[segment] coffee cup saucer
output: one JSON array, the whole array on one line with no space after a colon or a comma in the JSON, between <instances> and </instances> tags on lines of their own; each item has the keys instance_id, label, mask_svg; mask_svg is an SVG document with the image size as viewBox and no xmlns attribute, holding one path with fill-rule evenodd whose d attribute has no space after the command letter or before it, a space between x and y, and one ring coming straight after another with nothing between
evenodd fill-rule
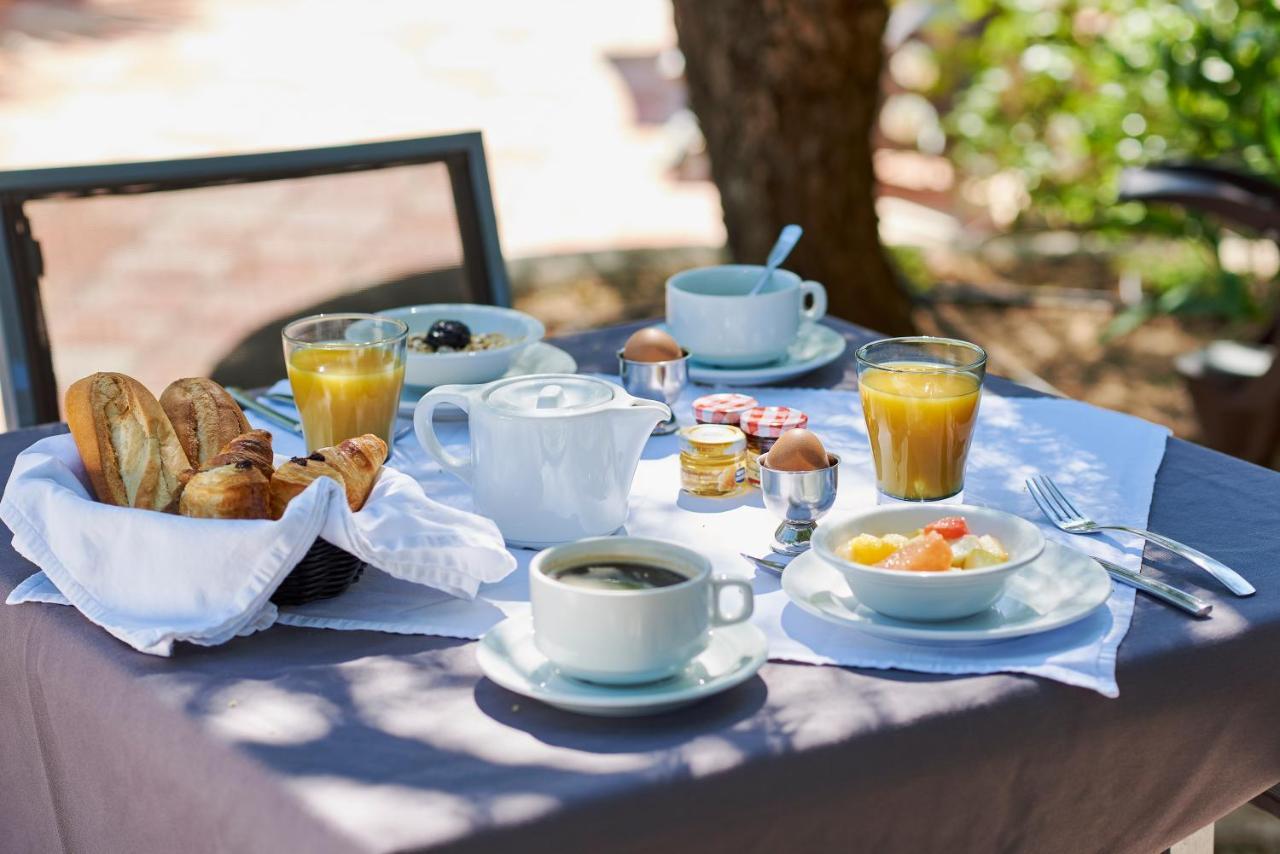
<instances>
[{"instance_id":1,"label":"coffee cup saucer","mask_svg":"<svg viewBox=\"0 0 1280 854\"><path fill-rule=\"evenodd\" d=\"M705 650L690 661L680 673L662 681L631 686L609 686L590 683L564 676L538 649L533 640L533 624L530 616L509 617L481 637L476 658L485 675L503 688L562 710L586 715L616 717L653 715L694 703L738 685L752 677L767 658L767 641L762 631L750 623L741 623L712 629L710 642Z\"/></svg>"},{"instance_id":2,"label":"coffee cup saucer","mask_svg":"<svg viewBox=\"0 0 1280 854\"><path fill-rule=\"evenodd\" d=\"M792 379L827 365L840 358L846 348L846 341L837 331L820 323L806 322L800 324L796 338L783 358L766 364L747 367L719 367L699 361L695 352L688 363L688 375L693 382L711 385L748 386L776 383ZM667 332L667 327L664 322L655 327Z\"/></svg>"}]
</instances>

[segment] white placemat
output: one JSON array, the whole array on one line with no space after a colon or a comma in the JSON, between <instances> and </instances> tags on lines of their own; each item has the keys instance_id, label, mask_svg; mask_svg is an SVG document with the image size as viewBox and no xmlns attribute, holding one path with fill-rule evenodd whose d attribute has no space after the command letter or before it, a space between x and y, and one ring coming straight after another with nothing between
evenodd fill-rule
<instances>
[{"instance_id":1,"label":"white placemat","mask_svg":"<svg viewBox=\"0 0 1280 854\"><path fill-rule=\"evenodd\" d=\"M777 660L948 673L1022 672L1042 676L1116 696L1115 654L1129 626L1135 594L1130 587L1116 586L1106 607L1081 623L1037 637L961 649L938 649L877 639L824 622L791 604L774 576L755 572L738 552L766 555L776 522L755 490L731 499L701 499L679 492L678 439L669 436L650 439L634 481L627 533L678 540L708 553L720 574L753 579L757 595L755 621L770 638L770 658ZM1047 473L1084 509L1111 522L1141 526L1146 525L1155 477L1170 432L1149 422L1070 400L1004 397L985 391L968 469L964 500L1013 512L1040 523L1046 535L1072 547L1138 570L1143 543L1131 537L1123 548L1116 539L1067 536L1043 522L1023 483L1033 473ZM281 622L336 627L360 626L476 639L505 616L527 610L527 565L532 552L516 549L520 568L501 584L484 586L475 603L435 602L408 589L400 592L389 620L375 590L359 604L352 594L308 607L310 613L282 612ZM810 426L842 460L840 491L831 517L875 504L874 476L859 399L855 392L761 388L735 390L753 395L765 405L791 405L810 414ZM430 497L471 510L470 489L440 469L411 437L397 444L392 463L418 479ZM459 453L466 448L465 424L438 424L443 444ZM691 423L690 402L709 389L692 386L674 408L683 423Z\"/></svg>"}]
</instances>

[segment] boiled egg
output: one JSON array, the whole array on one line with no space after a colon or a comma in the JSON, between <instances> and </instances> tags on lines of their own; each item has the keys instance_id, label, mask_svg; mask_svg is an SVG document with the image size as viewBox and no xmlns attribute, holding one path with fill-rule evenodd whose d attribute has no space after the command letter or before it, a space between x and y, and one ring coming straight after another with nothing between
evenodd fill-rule
<instances>
[{"instance_id":1,"label":"boiled egg","mask_svg":"<svg viewBox=\"0 0 1280 854\"><path fill-rule=\"evenodd\" d=\"M667 333L657 328L646 328L633 333L627 341L623 350L623 357L629 361L642 362L658 362L676 360L683 357L684 353L677 341Z\"/></svg>"},{"instance_id":2,"label":"boiled egg","mask_svg":"<svg viewBox=\"0 0 1280 854\"><path fill-rule=\"evenodd\" d=\"M827 452L818 437L812 432L802 427L785 431L775 442L765 456L765 465L772 469L786 471L810 471L828 468L830 463Z\"/></svg>"}]
</instances>

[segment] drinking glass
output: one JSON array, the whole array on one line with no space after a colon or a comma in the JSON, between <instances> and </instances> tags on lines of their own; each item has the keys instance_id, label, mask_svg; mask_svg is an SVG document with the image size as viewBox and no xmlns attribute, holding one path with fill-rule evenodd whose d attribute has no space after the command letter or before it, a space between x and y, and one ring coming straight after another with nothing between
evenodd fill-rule
<instances>
[{"instance_id":1,"label":"drinking glass","mask_svg":"<svg viewBox=\"0 0 1280 854\"><path fill-rule=\"evenodd\" d=\"M987 359L985 351L977 345L960 340L919 336L879 340L863 346L855 354L861 400L881 495L901 501L937 501L954 497L962 493L967 456L977 415Z\"/></svg>"},{"instance_id":2,"label":"drinking glass","mask_svg":"<svg viewBox=\"0 0 1280 854\"><path fill-rule=\"evenodd\" d=\"M289 323L283 330L283 342L287 369L308 452L334 445L346 439L370 433L383 439L391 451L403 383L408 326L402 321L368 314L320 314Z\"/></svg>"}]
</instances>

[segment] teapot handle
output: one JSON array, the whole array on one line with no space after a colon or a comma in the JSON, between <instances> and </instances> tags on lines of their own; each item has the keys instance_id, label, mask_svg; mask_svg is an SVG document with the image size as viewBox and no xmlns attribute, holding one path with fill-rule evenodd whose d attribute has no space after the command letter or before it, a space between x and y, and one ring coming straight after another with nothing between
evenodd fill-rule
<instances>
[{"instance_id":1,"label":"teapot handle","mask_svg":"<svg viewBox=\"0 0 1280 854\"><path fill-rule=\"evenodd\" d=\"M440 442L434 429L433 416L435 409L442 404L452 404L469 414L469 396L464 393L452 392L447 386L435 389L427 393L419 402L414 411L414 428L417 439L424 449L447 471L466 483L472 483L472 462L468 459L462 459L446 451Z\"/></svg>"}]
</instances>

